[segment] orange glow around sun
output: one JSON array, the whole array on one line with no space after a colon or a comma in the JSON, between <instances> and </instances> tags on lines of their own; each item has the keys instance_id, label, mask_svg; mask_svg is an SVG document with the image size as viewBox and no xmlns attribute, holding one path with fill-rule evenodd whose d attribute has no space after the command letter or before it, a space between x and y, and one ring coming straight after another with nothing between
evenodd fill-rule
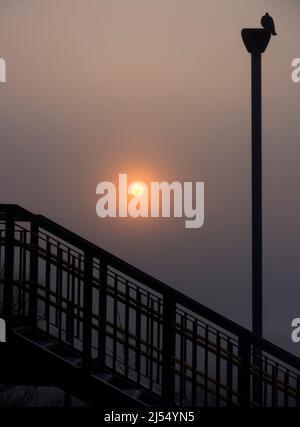
<instances>
[{"instance_id":1,"label":"orange glow around sun","mask_svg":"<svg viewBox=\"0 0 300 427\"><path fill-rule=\"evenodd\" d=\"M139 182L135 182L131 184L129 188L129 192L132 196L137 197L142 197L145 192L144 186L140 183Z\"/></svg>"}]
</instances>

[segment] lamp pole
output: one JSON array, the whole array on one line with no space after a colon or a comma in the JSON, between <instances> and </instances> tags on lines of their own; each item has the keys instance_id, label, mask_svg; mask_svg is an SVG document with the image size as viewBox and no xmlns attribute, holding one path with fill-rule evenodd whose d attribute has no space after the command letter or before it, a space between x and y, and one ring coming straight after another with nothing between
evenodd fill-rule
<instances>
[{"instance_id":1,"label":"lamp pole","mask_svg":"<svg viewBox=\"0 0 300 427\"><path fill-rule=\"evenodd\" d=\"M242 37L247 50L251 55L251 75L252 97L252 199L252 326L253 332L259 336L263 336L263 299L262 276L262 70L261 63L262 55L265 51L269 43L271 37L271 33L264 29L244 29L242 32Z\"/></svg>"}]
</instances>

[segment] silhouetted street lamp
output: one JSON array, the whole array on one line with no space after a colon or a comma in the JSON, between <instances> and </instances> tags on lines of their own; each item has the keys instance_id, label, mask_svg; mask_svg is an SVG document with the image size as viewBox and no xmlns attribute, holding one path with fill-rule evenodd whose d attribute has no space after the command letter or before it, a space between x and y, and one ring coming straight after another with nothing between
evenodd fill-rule
<instances>
[{"instance_id":1,"label":"silhouetted street lamp","mask_svg":"<svg viewBox=\"0 0 300 427\"><path fill-rule=\"evenodd\" d=\"M260 336L263 334L263 303L262 280L262 88L261 65L261 56L266 50L272 35L276 35L273 19L267 13L262 19L262 24L264 28L246 29L242 29L242 38L247 49L251 55L252 67L252 170L252 324L253 332Z\"/></svg>"}]
</instances>

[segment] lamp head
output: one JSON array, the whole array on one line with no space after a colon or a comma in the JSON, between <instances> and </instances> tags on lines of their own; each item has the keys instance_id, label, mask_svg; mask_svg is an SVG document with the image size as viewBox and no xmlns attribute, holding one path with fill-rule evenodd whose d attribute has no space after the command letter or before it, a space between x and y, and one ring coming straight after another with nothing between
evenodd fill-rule
<instances>
[{"instance_id":1,"label":"lamp head","mask_svg":"<svg viewBox=\"0 0 300 427\"><path fill-rule=\"evenodd\" d=\"M263 28L262 29L258 28L259 29L253 28L242 29L242 38L248 52L252 54L261 54L265 52L267 48L271 38L271 33Z\"/></svg>"}]
</instances>

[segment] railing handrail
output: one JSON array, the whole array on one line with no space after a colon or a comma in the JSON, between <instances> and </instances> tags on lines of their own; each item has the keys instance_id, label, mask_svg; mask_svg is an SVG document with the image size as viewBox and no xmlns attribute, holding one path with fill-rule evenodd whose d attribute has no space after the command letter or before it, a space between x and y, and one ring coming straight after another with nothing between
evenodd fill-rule
<instances>
[{"instance_id":1,"label":"railing handrail","mask_svg":"<svg viewBox=\"0 0 300 427\"><path fill-rule=\"evenodd\" d=\"M167 285L161 281L131 265L105 250L97 245L92 243L42 215L36 215L16 204L0 204L0 211L15 215L16 221L34 221L36 225L77 248L87 252L92 256L105 259L109 266L115 268L124 274L141 283L153 290L163 295L163 297L183 307L200 316L224 330L240 338L241 337L251 345L260 349L298 370L300 370L300 359L294 355L267 340L256 335L251 331L185 295L179 291Z\"/></svg>"}]
</instances>

